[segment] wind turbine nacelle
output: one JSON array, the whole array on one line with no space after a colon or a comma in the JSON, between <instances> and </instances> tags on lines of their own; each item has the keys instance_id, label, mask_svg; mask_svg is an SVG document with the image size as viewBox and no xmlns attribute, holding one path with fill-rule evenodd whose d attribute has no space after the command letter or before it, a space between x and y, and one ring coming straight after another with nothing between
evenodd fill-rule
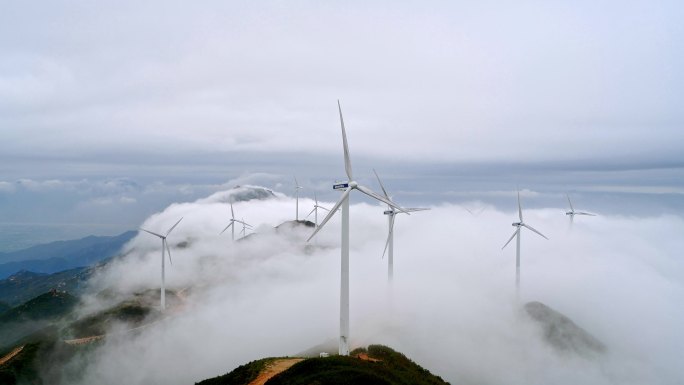
<instances>
[{"instance_id":1,"label":"wind turbine nacelle","mask_svg":"<svg viewBox=\"0 0 684 385\"><path fill-rule=\"evenodd\" d=\"M521 225L524 223L520 222L515 222L517 223L512 223L512 226L517 227L523 226Z\"/></svg>"},{"instance_id":2,"label":"wind turbine nacelle","mask_svg":"<svg viewBox=\"0 0 684 385\"><path fill-rule=\"evenodd\" d=\"M382 213L385 215L393 215L394 213L395 212L391 210L387 210Z\"/></svg>"},{"instance_id":3,"label":"wind turbine nacelle","mask_svg":"<svg viewBox=\"0 0 684 385\"><path fill-rule=\"evenodd\" d=\"M564 214L569 215L574 215L574 212L567 212Z\"/></svg>"},{"instance_id":4,"label":"wind turbine nacelle","mask_svg":"<svg viewBox=\"0 0 684 385\"><path fill-rule=\"evenodd\" d=\"M349 183L337 183L339 184L334 184L333 187L334 190L343 190L348 188L349 187Z\"/></svg>"}]
</instances>

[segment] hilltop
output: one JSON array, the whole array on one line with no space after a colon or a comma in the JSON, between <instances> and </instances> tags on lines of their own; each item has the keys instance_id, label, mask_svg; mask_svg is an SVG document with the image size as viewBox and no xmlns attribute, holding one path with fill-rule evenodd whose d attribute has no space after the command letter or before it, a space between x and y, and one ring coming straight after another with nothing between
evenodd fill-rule
<instances>
[{"instance_id":1,"label":"hilltop","mask_svg":"<svg viewBox=\"0 0 684 385\"><path fill-rule=\"evenodd\" d=\"M363 348L356 349L348 356L334 356L303 359L275 358L268 358L250 362L237 368L231 372L224 375L202 381L195 385L249 385L256 384L279 385L302 385L315 384L338 385L364 384L371 385L436 385L449 384L440 377L431 373L402 354L388 347L380 345L370 345L367 349ZM273 366L280 363L283 368L278 374L271 371L272 377L264 376Z\"/></svg>"}]
</instances>

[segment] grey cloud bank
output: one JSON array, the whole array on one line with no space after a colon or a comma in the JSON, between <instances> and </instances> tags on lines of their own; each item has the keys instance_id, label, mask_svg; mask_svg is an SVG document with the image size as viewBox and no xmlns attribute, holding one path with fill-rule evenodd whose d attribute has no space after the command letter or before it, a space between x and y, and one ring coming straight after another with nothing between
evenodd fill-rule
<instances>
[{"instance_id":1,"label":"grey cloud bank","mask_svg":"<svg viewBox=\"0 0 684 385\"><path fill-rule=\"evenodd\" d=\"M522 266L522 301L539 300L565 313L608 346L605 356L588 358L559 353L544 343L539 329L517 309L514 293L514 251L500 249L509 235L517 213L486 206L479 216L470 216L461 205L443 204L402 219L395 227L395 286L389 291L386 282L386 260L381 259L387 226L382 207L353 201L351 209L351 344L383 343L393 346L453 383L522 384L612 384L679 384L684 376L678 361L684 339L679 331L684 315L679 305L684 297L684 268L679 253L684 222L680 216L629 217L605 216L578 219L570 232L560 209L525 210L526 219L550 237L550 241L523 235ZM272 355L290 355L337 336L339 303L339 218L335 218L317 237L317 245L303 246L310 230L274 233L271 227L293 217L294 199L283 196L265 201L235 202L236 213L257 226L258 235L237 244L217 233L225 226L229 210L225 200L231 192L221 192L207 199L172 205L144 221L144 228L164 229L184 215L185 219L168 240L173 247L174 265L167 270L168 285L175 290L191 287L185 305L162 322L140 332L111 339L91 354L81 383L189 383L223 373L249 360ZM157 239L141 234L130 243L131 254L102 273L93 284L93 292L107 286L123 293L158 287L160 265ZM303 209L314 205L310 199L301 199ZM97 300L88 304L90 311L98 306ZM174 247L188 241L187 247Z\"/></svg>"},{"instance_id":2,"label":"grey cloud bank","mask_svg":"<svg viewBox=\"0 0 684 385\"><path fill-rule=\"evenodd\" d=\"M371 180L370 168L377 168L409 202L459 201L464 195L527 188L549 195L537 207L555 207L555 197L565 191L585 193L600 207L615 213L641 208L640 214L683 212L680 195L684 178L682 114L684 51L683 5L675 1L578 1L571 4L524 1L513 4L486 1L473 4L432 1L420 4L375 2L224 3L139 2L96 3L58 1L39 5L20 2L5 4L0 22L0 218L11 223L83 223L87 217L124 231L174 201L191 200L218 191L228 182L242 176L263 175L257 182L281 190L294 173L328 200L336 199L328 187L333 178L341 177L339 130L334 100L342 99L354 165ZM138 186L112 192L109 183L125 179Z\"/></svg>"},{"instance_id":3,"label":"grey cloud bank","mask_svg":"<svg viewBox=\"0 0 684 385\"><path fill-rule=\"evenodd\" d=\"M98 4L55 2L38 6L21 3L8 4L0 19L2 58L0 62L0 96L4 101L0 114L2 158L29 166L32 156L75 160L78 165L97 164L102 154L110 154L117 163L136 156L143 165L151 156L171 153L189 159L199 152L326 154L339 149L332 137L336 123L334 100L340 97L347 112L355 154L432 161L519 161L636 159L681 162L682 114L679 107L684 80L678 69L684 64L681 3L664 1L541 3L536 2L456 4L435 1L420 5L377 2L341 4L315 2L242 4L215 2L196 4L169 2Z\"/></svg>"}]
</instances>

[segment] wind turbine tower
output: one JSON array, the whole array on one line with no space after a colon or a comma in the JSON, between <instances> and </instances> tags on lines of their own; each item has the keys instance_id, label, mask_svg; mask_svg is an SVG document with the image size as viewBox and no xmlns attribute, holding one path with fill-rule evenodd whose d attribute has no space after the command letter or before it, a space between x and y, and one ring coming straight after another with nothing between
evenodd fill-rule
<instances>
[{"instance_id":1,"label":"wind turbine tower","mask_svg":"<svg viewBox=\"0 0 684 385\"><path fill-rule=\"evenodd\" d=\"M340 328L339 351L340 355L349 355L349 196L352 190L356 190L399 210L404 211L399 207L388 199L377 194L370 189L359 184L354 180L352 170L345 128L339 101L338 102L338 108L340 119L342 135L345 167L345 171L349 181L345 183L336 183L332 189L344 191L341 198L330 211L321 223L307 240L308 243L325 225L332 217L341 206L342 210L341 251L340 317Z\"/></svg>"},{"instance_id":2,"label":"wind turbine tower","mask_svg":"<svg viewBox=\"0 0 684 385\"><path fill-rule=\"evenodd\" d=\"M330 211L330 210L318 204L316 193L314 193L315 204L313 208L306 217L305 219L309 217L312 213L314 214L315 222L314 222L316 227L318 227L318 209L321 209L326 211Z\"/></svg>"},{"instance_id":3,"label":"wind turbine tower","mask_svg":"<svg viewBox=\"0 0 684 385\"><path fill-rule=\"evenodd\" d=\"M162 312L165 311L165 251L169 252L168 253L169 262L172 264L171 255L170 249L167 242L167 237L171 232L181 221L184 218L182 217L165 233L167 234L163 235L141 228L141 230L158 237L162 239L161 269L161 294L160 307Z\"/></svg>"},{"instance_id":4,"label":"wind turbine tower","mask_svg":"<svg viewBox=\"0 0 684 385\"><path fill-rule=\"evenodd\" d=\"M520 271L520 244L521 228L525 227L530 230L548 240L548 238L538 231L530 226L524 223L520 200L520 195L518 190L517 196L518 200L518 206L519 222L512 223L512 226L516 227L516 230L502 248L502 250L509 244L514 237L516 237L516 293L519 293Z\"/></svg>"},{"instance_id":5,"label":"wind turbine tower","mask_svg":"<svg viewBox=\"0 0 684 385\"><path fill-rule=\"evenodd\" d=\"M383 252L383 258L387 251L388 257L388 281L392 284L393 278L393 238L394 240L393 231L396 214L402 213L402 211L397 210L388 205L387 209L382 213L388 216L389 227L387 240ZM389 200L391 200L391 198L388 194L380 178L375 170L373 170L385 197ZM403 208L403 212L408 213L412 212L430 210L429 208Z\"/></svg>"},{"instance_id":6,"label":"wind turbine tower","mask_svg":"<svg viewBox=\"0 0 684 385\"><path fill-rule=\"evenodd\" d=\"M296 220L298 223L299 219L299 211L298 206L299 194L299 190L303 189L303 187L299 185L296 177L294 177L295 185L296 205Z\"/></svg>"},{"instance_id":7,"label":"wind turbine tower","mask_svg":"<svg viewBox=\"0 0 684 385\"><path fill-rule=\"evenodd\" d=\"M233 206L231 201L230 205L231 211L231 218L229 223L219 234L219 235L226 231L229 227L231 230L232 241L235 241L235 223L240 223L244 225L250 226L252 226L248 224L241 220L236 220L235 218Z\"/></svg>"},{"instance_id":8,"label":"wind turbine tower","mask_svg":"<svg viewBox=\"0 0 684 385\"><path fill-rule=\"evenodd\" d=\"M246 229L249 228L251 229L253 227L245 222L244 221L244 217L242 221L239 222L242 224L241 237L242 238L244 238L246 235Z\"/></svg>"},{"instance_id":9,"label":"wind turbine tower","mask_svg":"<svg viewBox=\"0 0 684 385\"><path fill-rule=\"evenodd\" d=\"M570 207L570 211L568 211L564 214L568 215L570 220L570 225L571 227L574 221L574 216L577 215L591 216L595 216L596 215L591 213L580 211L575 211L571 201L569 197L570 196L566 194L567 199Z\"/></svg>"}]
</instances>

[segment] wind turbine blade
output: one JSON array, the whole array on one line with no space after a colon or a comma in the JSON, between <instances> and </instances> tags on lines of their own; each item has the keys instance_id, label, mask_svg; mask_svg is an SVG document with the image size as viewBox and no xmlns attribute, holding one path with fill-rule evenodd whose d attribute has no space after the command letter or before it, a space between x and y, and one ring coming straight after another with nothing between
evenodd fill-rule
<instances>
[{"instance_id":1,"label":"wind turbine blade","mask_svg":"<svg viewBox=\"0 0 684 385\"><path fill-rule=\"evenodd\" d=\"M250 226L251 228L251 225L241 220L236 220L234 221L242 224L246 226Z\"/></svg>"},{"instance_id":2,"label":"wind turbine blade","mask_svg":"<svg viewBox=\"0 0 684 385\"><path fill-rule=\"evenodd\" d=\"M182 217L167 231L166 236L168 236L173 229L183 220L183 217Z\"/></svg>"},{"instance_id":3,"label":"wind turbine blade","mask_svg":"<svg viewBox=\"0 0 684 385\"><path fill-rule=\"evenodd\" d=\"M168 245L168 243L165 238L163 242L166 248L170 264L172 265L172 262L170 249Z\"/></svg>"},{"instance_id":4,"label":"wind turbine blade","mask_svg":"<svg viewBox=\"0 0 684 385\"><path fill-rule=\"evenodd\" d=\"M326 211L330 211L330 210L322 206L315 206Z\"/></svg>"},{"instance_id":5,"label":"wind turbine blade","mask_svg":"<svg viewBox=\"0 0 684 385\"><path fill-rule=\"evenodd\" d=\"M316 205L309 213L305 218L305 219L307 218L316 211Z\"/></svg>"},{"instance_id":6,"label":"wind turbine blade","mask_svg":"<svg viewBox=\"0 0 684 385\"><path fill-rule=\"evenodd\" d=\"M375 169L373 169L373 173L374 172L377 179L383 192L384 196L388 199L390 199L390 198L384 186Z\"/></svg>"},{"instance_id":7,"label":"wind turbine blade","mask_svg":"<svg viewBox=\"0 0 684 385\"><path fill-rule=\"evenodd\" d=\"M139 229L143 231L144 231L150 234L154 235L163 239L165 237L161 235L145 229L141 228Z\"/></svg>"},{"instance_id":8,"label":"wind turbine blade","mask_svg":"<svg viewBox=\"0 0 684 385\"><path fill-rule=\"evenodd\" d=\"M220 233L219 235L226 231L226 230L231 227L230 226L234 225L233 224L232 220Z\"/></svg>"},{"instance_id":9,"label":"wind turbine blade","mask_svg":"<svg viewBox=\"0 0 684 385\"><path fill-rule=\"evenodd\" d=\"M432 210L429 208L406 208L405 211L410 212L414 212L423 211Z\"/></svg>"},{"instance_id":10,"label":"wind turbine blade","mask_svg":"<svg viewBox=\"0 0 684 385\"><path fill-rule=\"evenodd\" d=\"M298 189L299 187L298 180L297 182L296 176L292 176L294 177L295 185L295 189Z\"/></svg>"},{"instance_id":11,"label":"wind turbine blade","mask_svg":"<svg viewBox=\"0 0 684 385\"><path fill-rule=\"evenodd\" d=\"M314 193L315 203L314 207L317 207L318 205L317 196L315 192Z\"/></svg>"},{"instance_id":12,"label":"wind turbine blade","mask_svg":"<svg viewBox=\"0 0 684 385\"><path fill-rule=\"evenodd\" d=\"M576 215L581 215L592 216L596 216L596 214L594 214L586 212L575 212Z\"/></svg>"},{"instance_id":13,"label":"wind turbine blade","mask_svg":"<svg viewBox=\"0 0 684 385\"><path fill-rule=\"evenodd\" d=\"M347 188L343 194L340 199L333 208L327 215L321 223L317 226L315 230L312 234L307 240L308 243L311 239L315 236L319 230L323 228L328 221L333 217L337 210L348 197L351 191L351 188Z\"/></svg>"},{"instance_id":14,"label":"wind turbine blade","mask_svg":"<svg viewBox=\"0 0 684 385\"><path fill-rule=\"evenodd\" d=\"M520 228L518 228L508 240L504 245L502 248L502 250L509 244L518 233L520 230Z\"/></svg>"},{"instance_id":15,"label":"wind turbine blade","mask_svg":"<svg viewBox=\"0 0 684 385\"><path fill-rule=\"evenodd\" d=\"M520 222L523 222L523 218L521 206L520 199L519 189L517 193L518 204L519 214L519 218Z\"/></svg>"},{"instance_id":16,"label":"wind turbine blade","mask_svg":"<svg viewBox=\"0 0 684 385\"><path fill-rule=\"evenodd\" d=\"M538 231L530 226L526 224L523 224L521 225L536 233L544 238L548 240L548 238Z\"/></svg>"},{"instance_id":17,"label":"wind turbine blade","mask_svg":"<svg viewBox=\"0 0 684 385\"><path fill-rule=\"evenodd\" d=\"M357 185L356 189L357 189L361 192L373 198L385 203L394 208L404 213L409 214L407 211L390 200L386 198L381 196L370 189L361 185Z\"/></svg>"},{"instance_id":18,"label":"wind turbine blade","mask_svg":"<svg viewBox=\"0 0 684 385\"><path fill-rule=\"evenodd\" d=\"M231 211L231 219L234 220L234 212L232 202L230 203Z\"/></svg>"},{"instance_id":19,"label":"wind turbine blade","mask_svg":"<svg viewBox=\"0 0 684 385\"><path fill-rule=\"evenodd\" d=\"M340 103L338 99L338 109L340 117L341 127L343 139L343 145L345 164L345 170L349 181L353 181L353 176L350 158L346 133L345 127L344 123Z\"/></svg>"},{"instance_id":20,"label":"wind turbine blade","mask_svg":"<svg viewBox=\"0 0 684 385\"><path fill-rule=\"evenodd\" d=\"M566 194L567 199L570 207L570 211L573 212L574 212L574 209L568 194Z\"/></svg>"}]
</instances>

